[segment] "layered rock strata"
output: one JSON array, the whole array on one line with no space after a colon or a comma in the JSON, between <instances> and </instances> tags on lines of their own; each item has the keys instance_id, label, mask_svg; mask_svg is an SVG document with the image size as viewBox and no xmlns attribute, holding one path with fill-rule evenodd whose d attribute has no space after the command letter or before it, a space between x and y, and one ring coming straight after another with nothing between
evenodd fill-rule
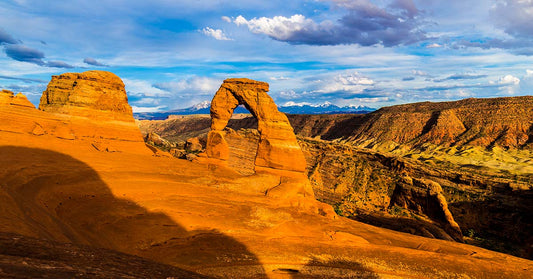
<instances>
[{"instance_id":1,"label":"layered rock strata","mask_svg":"<svg viewBox=\"0 0 533 279\"><path fill-rule=\"evenodd\" d=\"M61 75L53 76L46 90L44 91L40 100L39 109L47 112L58 113L102 119L129 121L133 121L132 108L129 106L124 84L120 78L111 72L101 71L88 71L83 73L65 73Z\"/></svg>"},{"instance_id":2,"label":"layered rock strata","mask_svg":"<svg viewBox=\"0 0 533 279\"><path fill-rule=\"evenodd\" d=\"M121 79L112 73L103 71L89 71L82 73L67 73L53 77L43 94L41 98L38 111L21 93L15 95L10 91L6 90L0 91L0 108L3 112L0 116L0 121L4 123L2 130L14 133L26 133L39 136L58 138L62 140L77 141L99 151L108 152L119 152L126 151L134 153L143 153L150 152L145 146L142 136L134 121L131 108L128 103L125 87Z\"/></svg>"}]
</instances>

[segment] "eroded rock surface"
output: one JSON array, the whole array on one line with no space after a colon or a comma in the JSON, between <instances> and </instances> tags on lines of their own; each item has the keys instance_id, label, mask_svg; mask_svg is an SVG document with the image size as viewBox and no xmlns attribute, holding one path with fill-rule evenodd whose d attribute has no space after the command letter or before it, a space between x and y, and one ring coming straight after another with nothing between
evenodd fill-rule
<instances>
[{"instance_id":1,"label":"eroded rock surface","mask_svg":"<svg viewBox=\"0 0 533 279\"><path fill-rule=\"evenodd\" d=\"M427 216L441 223L446 231L451 237L455 241L463 242L463 239L460 227L455 221L452 214L448 208L448 204L443 194L442 187L437 183L433 181L421 179L414 179L407 176L402 179L396 186L391 198L390 207L395 206L399 206Z\"/></svg>"},{"instance_id":2,"label":"eroded rock surface","mask_svg":"<svg viewBox=\"0 0 533 279\"><path fill-rule=\"evenodd\" d=\"M89 71L82 73L66 73L52 77L47 89L43 92L38 109L49 112L58 113L102 119L109 119L133 121L132 110L128 103L127 97L124 84L120 78L111 72L101 71Z\"/></svg>"},{"instance_id":3,"label":"eroded rock surface","mask_svg":"<svg viewBox=\"0 0 533 279\"><path fill-rule=\"evenodd\" d=\"M25 107L31 108L35 108L33 104L26 98L26 96L21 93L16 94L16 95L12 92L8 90L3 89L0 93L0 105L11 105Z\"/></svg>"},{"instance_id":4,"label":"eroded rock surface","mask_svg":"<svg viewBox=\"0 0 533 279\"><path fill-rule=\"evenodd\" d=\"M239 105L244 105L258 121L258 130L260 135L255 163L255 167L301 172L305 172L306 162L291 126L285 114L279 112L272 98L267 94L269 87L267 83L246 79L226 79L213 99L211 105L211 130L208 135L207 157L227 161L229 157L229 148L225 136L226 132L224 130L233 113L234 109Z\"/></svg>"},{"instance_id":5,"label":"eroded rock surface","mask_svg":"<svg viewBox=\"0 0 533 279\"><path fill-rule=\"evenodd\" d=\"M102 71L90 71L82 73L67 73L53 77L47 88L42 94L38 111L21 92L16 95L7 90L0 91L0 109L4 113L0 114L0 119L3 123L2 130L19 134L29 134L46 138L52 137L65 141L72 141L98 151L109 152L151 153L145 146L142 136L134 121L131 108L128 103L124 85L120 78L113 73Z\"/></svg>"}]
</instances>

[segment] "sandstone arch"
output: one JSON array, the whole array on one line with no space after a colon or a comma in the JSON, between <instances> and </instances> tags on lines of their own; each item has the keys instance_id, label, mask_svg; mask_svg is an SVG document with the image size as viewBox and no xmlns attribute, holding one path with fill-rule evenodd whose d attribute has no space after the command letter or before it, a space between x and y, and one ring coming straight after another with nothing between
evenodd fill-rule
<instances>
[{"instance_id":1,"label":"sandstone arch","mask_svg":"<svg viewBox=\"0 0 533 279\"><path fill-rule=\"evenodd\" d=\"M255 160L255 169L270 169L291 171L304 173L306 166L305 159L292 128L285 114L279 112L275 103L267 93L269 89L268 83L241 78L239 79L226 79L216 93L211 104L211 130L208 135L206 151L207 157L227 162L229 155L229 148L225 137L226 133L224 130L236 107L243 104L257 120L260 137Z\"/></svg>"}]
</instances>

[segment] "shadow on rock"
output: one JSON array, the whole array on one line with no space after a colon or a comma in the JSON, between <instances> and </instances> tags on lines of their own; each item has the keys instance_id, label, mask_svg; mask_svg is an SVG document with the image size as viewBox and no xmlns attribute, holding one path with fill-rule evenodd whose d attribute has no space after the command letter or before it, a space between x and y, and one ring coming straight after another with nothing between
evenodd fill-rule
<instances>
[{"instance_id":1,"label":"shadow on rock","mask_svg":"<svg viewBox=\"0 0 533 279\"><path fill-rule=\"evenodd\" d=\"M0 211L0 231L14 233L39 239L37 246L50 245L46 241L69 243L76 246L87 246L109 249L135 255L184 269L196 271L206 266L215 267L231 273L232 264L250 266L250 277L263 277L264 272L258 259L245 246L234 239L214 230L202 231L188 231L165 214L152 212L125 198L115 197L109 188L95 171L88 165L67 155L47 150L9 146L1 146L0 151ZM167 271L161 271L168 277L190 277L188 273L175 273L177 268L172 268ZM33 258L35 249L28 247L27 251L18 248L17 256ZM101 258L102 262L115 261L115 256L109 257L105 252ZM19 275L36 270L28 268L14 269ZM59 260L68 266L70 258L63 253ZM73 253L72 260L78 260L85 254ZM131 269L127 264L116 268ZM80 270L81 274L90 275L87 270ZM42 260L51 260L53 253ZM103 265L98 268L115 268ZM143 265L143 261L138 261L138 265ZM39 265L46 269L46 265Z\"/></svg>"}]
</instances>

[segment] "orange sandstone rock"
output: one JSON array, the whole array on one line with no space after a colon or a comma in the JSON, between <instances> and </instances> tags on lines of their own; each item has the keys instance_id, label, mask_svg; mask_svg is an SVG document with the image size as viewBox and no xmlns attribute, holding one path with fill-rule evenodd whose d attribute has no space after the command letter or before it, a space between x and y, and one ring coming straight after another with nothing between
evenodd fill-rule
<instances>
[{"instance_id":1,"label":"orange sandstone rock","mask_svg":"<svg viewBox=\"0 0 533 279\"><path fill-rule=\"evenodd\" d=\"M101 71L88 71L83 73L67 73L57 76L53 76L51 81L41 97L39 109L47 112L58 113L94 118L127 121L133 121L132 110L128 103L127 97L124 84L120 78L111 72Z\"/></svg>"},{"instance_id":2,"label":"orange sandstone rock","mask_svg":"<svg viewBox=\"0 0 533 279\"><path fill-rule=\"evenodd\" d=\"M14 95L14 93L8 90L3 89L0 93L0 104L5 105L12 105L24 107L35 108L33 104L26 98L26 96L21 93Z\"/></svg>"},{"instance_id":3,"label":"orange sandstone rock","mask_svg":"<svg viewBox=\"0 0 533 279\"><path fill-rule=\"evenodd\" d=\"M206 154L208 158L226 166L233 165L228 161L232 158L229 143L234 132L225 129L237 105L244 105L257 120L259 137L255 159L254 168L255 172L264 172L277 176L278 183L261 190L265 195L278 201L280 206L291 206L314 212L334 218L336 215L331 206L319 202L314 199L314 194L310 182L305 174L306 164L305 158L290 124L285 114L279 112L275 103L267 93L269 87L267 83L242 78L244 79L226 79L215 95L211 103L211 130L208 134L206 149ZM249 183L250 189L254 188L253 183Z\"/></svg>"},{"instance_id":4,"label":"orange sandstone rock","mask_svg":"<svg viewBox=\"0 0 533 279\"><path fill-rule=\"evenodd\" d=\"M244 105L258 121L258 130L260 134L259 144L254 166L259 167L300 172L304 173L306 166L305 159L296 139L292 128L285 114L279 112L272 98L267 94L269 87L267 83L246 79L226 79L213 99L211 105L211 115L212 119L211 130L208 136L207 151L208 157L227 161L228 148L224 138L224 130L235 109L238 105Z\"/></svg>"}]
</instances>

